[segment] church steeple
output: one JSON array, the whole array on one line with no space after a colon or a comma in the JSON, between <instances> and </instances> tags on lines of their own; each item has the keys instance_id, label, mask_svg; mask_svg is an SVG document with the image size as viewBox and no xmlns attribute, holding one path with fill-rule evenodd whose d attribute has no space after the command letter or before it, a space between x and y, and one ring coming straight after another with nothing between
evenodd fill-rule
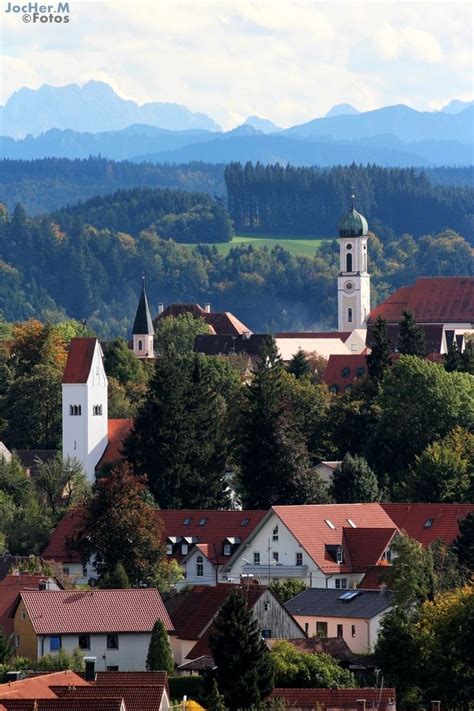
<instances>
[{"instance_id":1,"label":"church steeple","mask_svg":"<svg viewBox=\"0 0 474 711\"><path fill-rule=\"evenodd\" d=\"M133 352L140 358L154 358L154 353L153 344L154 330L147 298L145 284L145 278L143 275L142 280L142 288L135 319L132 330L133 340Z\"/></svg>"},{"instance_id":2,"label":"church steeple","mask_svg":"<svg viewBox=\"0 0 474 711\"><path fill-rule=\"evenodd\" d=\"M367 255L368 223L364 216L355 209L355 193L352 190L351 199L351 206L342 219L339 226L340 250L340 273L338 279L338 331L351 331L357 328L365 328L368 315L370 311L370 276L367 271Z\"/></svg>"}]
</instances>

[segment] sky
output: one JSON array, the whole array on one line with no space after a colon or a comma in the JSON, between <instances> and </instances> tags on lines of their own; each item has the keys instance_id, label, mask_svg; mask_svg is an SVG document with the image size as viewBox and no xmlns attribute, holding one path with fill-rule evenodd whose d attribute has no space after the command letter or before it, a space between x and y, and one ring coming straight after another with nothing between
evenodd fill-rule
<instances>
[{"instance_id":1,"label":"sky","mask_svg":"<svg viewBox=\"0 0 474 711\"><path fill-rule=\"evenodd\" d=\"M120 96L142 103L149 101L176 102L207 114L227 129L239 124L249 115L259 115L286 127L323 115L335 104L350 103L363 112L383 106L403 103L419 110L437 110L454 98L469 100L473 97L473 3L453 0L446 2L359 2L300 0L118 0L110 1L76 0L69 1L69 23L25 24L21 13L7 12L8 2L4 0L0 23L0 103L4 104L10 95L24 85L35 89L45 83L59 86L70 83L82 84L91 79L106 81ZM56 0L38 0L52 5ZM29 0L15 0L22 5Z\"/></svg>"}]
</instances>

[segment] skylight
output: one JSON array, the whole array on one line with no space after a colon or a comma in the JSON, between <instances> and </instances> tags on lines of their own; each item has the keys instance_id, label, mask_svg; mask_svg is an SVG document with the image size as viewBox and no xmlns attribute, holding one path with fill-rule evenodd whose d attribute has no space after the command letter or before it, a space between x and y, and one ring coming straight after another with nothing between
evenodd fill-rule
<instances>
[{"instance_id":1,"label":"skylight","mask_svg":"<svg viewBox=\"0 0 474 711\"><path fill-rule=\"evenodd\" d=\"M347 519L347 521L352 528L356 528L357 527L356 525L351 519Z\"/></svg>"},{"instance_id":2,"label":"skylight","mask_svg":"<svg viewBox=\"0 0 474 711\"><path fill-rule=\"evenodd\" d=\"M335 526L331 520L327 519L325 519L325 522L329 528L335 530L336 527Z\"/></svg>"},{"instance_id":3,"label":"skylight","mask_svg":"<svg viewBox=\"0 0 474 711\"><path fill-rule=\"evenodd\" d=\"M204 526L206 523L208 519L206 518L208 517L203 517L205 518L201 518L198 525L200 526Z\"/></svg>"},{"instance_id":4,"label":"skylight","mask_svg":"<svg viewBox=\"0 0 474 711\"><path fill-rule=\"evenodd\" d=\"M247 526L249 522L249 518L245 518L243 519L242 520L240 525L243 526L241 527Z\"/></svg>"},{"instance_id":5,"label":"skylight","mask_svg":"<svg viewBox=\"0 0 474 711\"><path fill-rule=\"evenodd\" d=\"M183 521L183 525L186 526L190 524L192 520L192 518L190 517L185 517Z\"/></svg>"},{"instance_id":6,"label":"skylight","mask_svg":"<svg viewBox=\"0 0 474 711\"><path fill-rule=\"evenodd\" d=\"M352 600L361 594L360 591L355 590L351 590L344 593L338 597L338 599L344 602L348 602Z\"/></svg>"},{"instance_id":7,"label":"skylight","mask_svg":"<svg viewBox=\"0 0 474 711\"><path fill-rule=\"evenodd\" d=\"M434 522L434 519L432 518L429 519L428 518L424 525L424 528L431 528Z\"/></svg>"}]
</instances>

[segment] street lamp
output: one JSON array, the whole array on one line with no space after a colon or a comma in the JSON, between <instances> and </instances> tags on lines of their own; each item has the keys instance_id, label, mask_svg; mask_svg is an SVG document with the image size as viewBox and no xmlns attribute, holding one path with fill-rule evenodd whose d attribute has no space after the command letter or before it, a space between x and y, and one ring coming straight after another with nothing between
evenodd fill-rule
<instances>
[{"instance_id":1,"label":"street lamp","mask_svg":"<svg viewBox=\"0 0 474 711\"><path fill-rule=\"evenodd\" d=\"M260 585L262 584L259 572L257 569L257 568L254 563L252 563L248 560L246 558L242 558L242 561L247 564L254 568L255 571Z\"/></svg>"}]
</instances>

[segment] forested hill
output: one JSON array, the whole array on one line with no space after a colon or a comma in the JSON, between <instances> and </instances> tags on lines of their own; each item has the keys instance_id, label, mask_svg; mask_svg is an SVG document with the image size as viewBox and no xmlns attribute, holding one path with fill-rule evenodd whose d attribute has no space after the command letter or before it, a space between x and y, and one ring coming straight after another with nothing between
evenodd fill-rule
<instances>
[{"instance_id":1,"label":"forested hill","mask_svg":"<svg viewBox=\"0 0 474 711\"><path fill-rule=\"evenodd\" d=\"M70 232L77 227L77 222L128 233L136 237L144 229L153 228L159 236L179 242L190 243L214 243L230 241L232 232L231 222L224 207L206 194L180 191L143 188L138 188L126 191L118 191L110 196L93 198L85 202L68 207L53 215L53 219L58 221L62 228Z\"/></svg>"},{"instance_id":2,"label":"forested hill","mask_svg":"<svg viewBox=\"0 0 474 711\"><path fill-rule=\"evenodd\" d=\"M432 185L426 175L414 169L383 168L376 166L341 166L320 170L289 166L233 163L225 168L225 178L228 196L228 209L237 231L244 230L266 234L320 235L327 236L335 233L335 223L348 203L351 192L355 189L357 209L366 216L372 230L389 238L407 233L417 237L449 227L461 233L472 243L473 239L474 193L473 188Z\"/></svg>"},{"instance_id":3,"label":"forested hill","mask_svg":"<svg viewBox=\"0 0 474 711\"><path fill-rule=\"evenodd\" d=\"M156 187L204 192L214 196L225 196L224 164L199 163L171 164L136 163L127 161L116 161L103 158L94 158L71 160L64 158L46 158L38 160L0 160L0 199L12 212L16 204L21 204L30 215L52 212L70 204L97 196L111 194L118 190L136 187ZM474 187L474 167L447 167L443 168L415 168L416 174L424 173L433 185Z\"/></svg>"}]
</instances>

